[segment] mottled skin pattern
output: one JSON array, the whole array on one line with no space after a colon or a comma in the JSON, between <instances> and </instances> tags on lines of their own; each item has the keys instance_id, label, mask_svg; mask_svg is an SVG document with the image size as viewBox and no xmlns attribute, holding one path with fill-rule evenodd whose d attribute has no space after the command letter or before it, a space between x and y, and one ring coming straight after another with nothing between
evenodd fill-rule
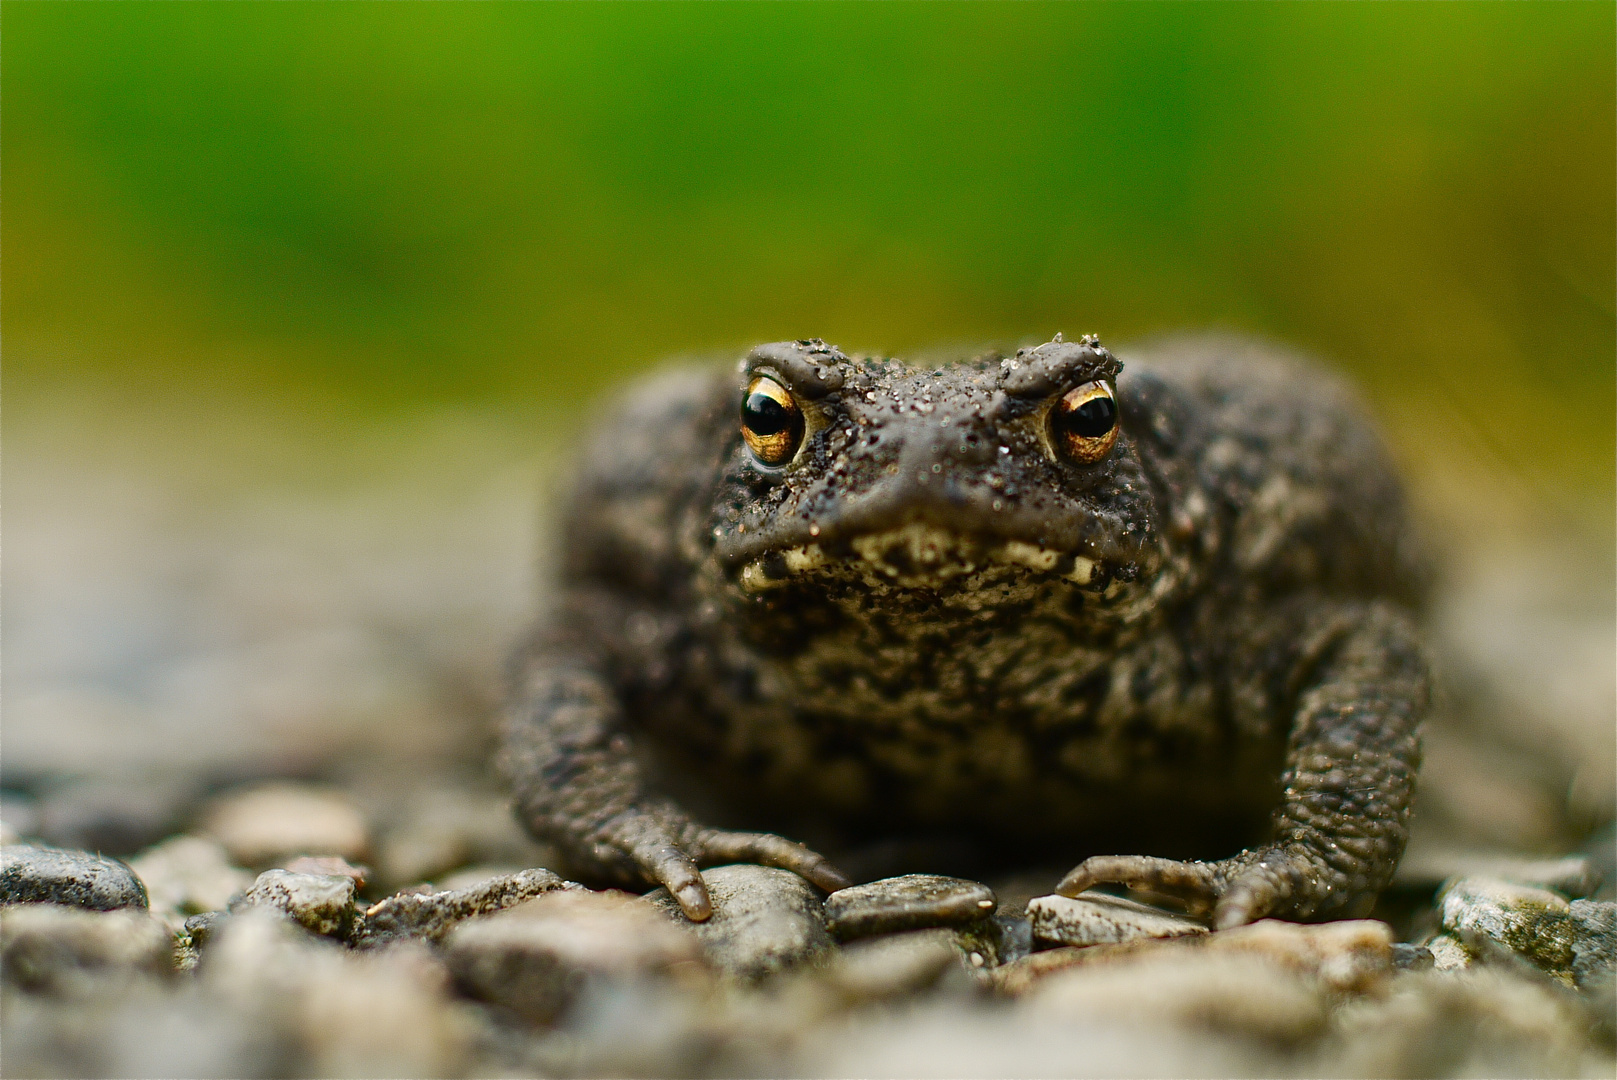
<instances>
[{"instance_id":1,"label":"mottled skin pattern","mask_svg":"<svg viewBox=\"0 0 1617 1080\"><path fill-rule=\"evenodd\" d=\"M620 409L598 424L568 511L561 597L518 657L501 758L528 828L560 846L577 872L628 884L665 883L693 919L711 911L696 867L745 860L793 869L830 891L848 883L822 856L776 835L707 828L665 794L683 783L749 827L795 822L844 838L955 830L1082 862L1057 887L1066 895L1111 882L1179 897L1227 927L1265 916L1315 919L1362 914L1388 880L1405 845L1430 676L1408 614L1421 589L1398 488L1380 444L1351 397L1329 376L1236 340L1187 342L1122 367L1097 341L1055 341L1035 349L921 370L891 360L851 359L818 340L758 347L737 370L668 372L624 393ZM1104 460L1076 464L1051 440L1050 409L1067 390L1098 378L1117 388L1120 435ZM802 448L780 467L765 467L743 442L737 416L745 385L761 373L788 389L806 417ZM1126 840L1215 862L1097 854ZM1249 832L1221 850L1193 850L1214 823Z\"/></svg>"}]
</instances>

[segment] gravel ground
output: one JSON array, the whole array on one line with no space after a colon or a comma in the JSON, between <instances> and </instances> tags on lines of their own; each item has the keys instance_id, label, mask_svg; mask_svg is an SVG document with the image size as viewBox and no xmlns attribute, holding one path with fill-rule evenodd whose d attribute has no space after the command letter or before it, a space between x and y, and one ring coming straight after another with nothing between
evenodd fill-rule
<instances>
[{"instance_id":1,"label":"gravel ground","mask_svg":"<svg viewBox=\"0 0 1617 1080\"><path fill-rule=\"evenodd\" d=\"M1126 897L1044 898L1060 866L986 882L892 878L828 899L792 875L751 866L711 869L715 920L692 928L663 896L591 891L566 880L552 853L520 833L486 767L502 655L541 598L542 498L563 453L499 414L452 414L355 426L316 416L141 412L139 421L79 403L7 420L2 865L0 869L0 1070L5 1076L598 1075L1613 1075L1614 1054L1613 624L1604 555L1554 529L1461 529L1430 622L1447 701L1431 728L1415 841L1397 880L1371 919L1310 928L1272 922L1221 933Z\"/></svg>"}]
</instances>

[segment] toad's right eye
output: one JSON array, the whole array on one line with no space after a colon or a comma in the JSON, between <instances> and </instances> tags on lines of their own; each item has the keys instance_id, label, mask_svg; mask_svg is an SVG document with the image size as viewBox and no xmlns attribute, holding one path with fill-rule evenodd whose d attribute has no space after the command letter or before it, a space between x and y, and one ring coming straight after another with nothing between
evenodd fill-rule
<instances>
[{"instance_id":1,"label":"toad's right eye","mask_svg":"<svg viewBox=\"0 0 1617 1080\"><path fill-rule=\"evenodd\" d=\"M762 463L769 466L784 465L795 454L803 439L804 423L802 412L789 392L772 378L757 376L749 383L741 407L741 425L744 438L753 455Z\"/></svg>"},{"instance_id":2,"label":"toad's right eye","mask_svg":"<svg viewBox=\"0 0 1617 1080\"><path fill-rule=\"evenodd\" d=\"M1117 404L1111 388L1105 381L1092 381L1070 391L1057 402L1051 413L1050 422L1057 447L1070 459L1084 465L1093 465L1107 456L1117 440Z\"/></svg>"}]
</instances>

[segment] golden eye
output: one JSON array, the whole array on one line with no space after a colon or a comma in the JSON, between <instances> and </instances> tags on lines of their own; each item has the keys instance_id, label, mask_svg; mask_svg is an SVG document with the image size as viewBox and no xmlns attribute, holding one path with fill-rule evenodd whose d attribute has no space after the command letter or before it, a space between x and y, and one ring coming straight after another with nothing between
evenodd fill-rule
<instances>
[{"instance_id":1,"label":"golden eye","mask_svg":"<svg viewBox=\"0 0 1617 1080\"><path fill-rule=\"evenodd\" d=\"M772 466L782 465L792 458L802 441L804 430L804 419L801 411L790 393L772 378L758 376L749 383L741 406L741 425L744 438L753 455L762 463Z\"/></svg>"},{"instance_id":2,"label":"golden eye","mask_svg":"<svg viewBox=\"0 0 1617 1080\"><path fill-rule=\"evenodd\" d=\"M1117 438L1117 405L1111 389L1106 382L1093 381L1072 389L1059 400L1051 413L1052 440L1060 451L1081 464L1092 464L1101 460L1110 452Z\"/></svg>"}]
</instances>

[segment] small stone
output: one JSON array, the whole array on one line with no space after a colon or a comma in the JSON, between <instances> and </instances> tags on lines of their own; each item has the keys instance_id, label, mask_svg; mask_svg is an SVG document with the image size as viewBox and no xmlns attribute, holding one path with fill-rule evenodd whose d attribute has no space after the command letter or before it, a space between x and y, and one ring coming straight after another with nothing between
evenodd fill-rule
<instances>
[{"instance_id":1,"label":"small stone","mask_svg":"<svg viewBox=\"0 0 1617 1080\"><path fill-rule=\"evenodd\" d=\"M1162 1030L1198 1028L1218 1034L1251 1037L1284 1044L1300 1043L1324 1030L1329 1013L1324 984L1270 957L1169 946L1156 948L1126 964L1083 965L1054 975L1040 984L1022 1008L1037 1018Z\"/></svg>"},{"instance_id":2,"label":"small stone","mask_svg":"<svg viewBox=\"0 0 1617 1080\"><path fill-rule=\"evenodd\" d=\"M1433 959L1433 969L1440 972L1463 970L1471 966L1476 959L1462 941L1450 934L1437 934L1426 943L1426 947Z\"/></svg>"},{"instance_id":3,"label":"small stone","mask_svg":"<svg viewBox=\"0 0 1617 1080\"><path fill-rule=\"evenodd\" d=\"M831 984L854 1001L873 1001L891 999L926 990L934 986L951 970L964 974L963 956L952 931L946 928L933 928L857 941L840 950L826 974Z\"/></svg>"},{"instance_id":4,"label":"small stone","mask_svg":"<svg viewBox=\"0 0 1617 1080\"><path fill-rule=\"evenodd\" d=\"M1556 858L1534 859L1504 854L1441 849L1410 852L1400 863L1393 879L1394 887L1435 890L1451 879L1468 877L1493 879L1519 885L1553 890L1571 898L1590 896L1601 886L1603 876L1591 859L1583 855L1570 855Z\"/></svg>"},{"instance_id":5,"label":"small stone","mask_svg":"<svg viewBox=\"0 0 1617 1080\"><path fill-rule=\"evenodd\" d=\"M188 917L183 924L182 931L190 940L193 946L200 949L208 944L230 917L226 911L211 911Z\"/></svg>"},{"instance_id":6,"label":"small stone","mask_svg":"<svg viewBox=\"0 0 1617 1080\"><path fill-rule=\"evenodd\" d=\"M326 876L344 876L353 879L356 889L364 888L370 873L369 867L361 865L357 866L338 856L300 856L286 863L284 869L293 873Z\"/></svg>"},{"instance_id":7,"label":"small stone","mask_svg":"<svg viewBox=\"0 0 1617 1080\"><path fill-rule=\"evenodd\" d=\"M230 916L202 956L196 973L202 995L248 1021L259 1043L268 1043L282 1062L296 1061L298 1074L351 1076L458 1075L462 1068L468 1031L448 992L448 973L426 948L409 942L377 952L359 953L306 933L272 909L258 907Z\"/></svg>"},{"instance_id":8,"label":"small stone","mask_svg":"<svg viewBox=\"0 0 1617 1080\"><path fill-rule=\"evenodd\" d=\"M0 843L7 845L15 844L23 839L37 835L39 818L38 804L34 799L18 794L7 793L0 796Z\"/></svg>"},{"instance_id":9,"label":"small stone","mask_svg":"<svg viewBox=\"0 0 1617 1080\"><path fill-rule=\"evenodd\" d=\"M177 830L185 810L195 796L192 784L165 777L152 776L132 778L87 778L71 782L48 792L39 803L38 833L50 844L117 855L134 854Z\"/></svg>"},{"instance_id":10,"label":"small stone","mask_svg":"<svg viewBox=\"0 0 1617 1080\"><path fill-rule=\"evenodd\" d=\"M1573 959L1572 970L1575 983L1580 988L1589 987L1602 980L1610 980L1617 969L1617 901L1573 900L1569 907L1574 929Z\"/></svg>"},{"instance_id":11,"label":"small stone","mask_svg":"<svg viewBox=\"0 0 1617 1080\"><path fill-rule=\"evenodd\" d=\"M297 992L328 958L339 951L335 943L308 934L281 911L271 906L244 906L211 924L206 948L202 950L197 973L206 992L237 1003L254 1005L261 999L276 999L272 1014L278 1014L286 1007L285 996ZM274 1015L264 1018L272 1023Z\"/></svg>"},{"instance_id":12,"label":"small stone","mask_svg":"<svg viewBox=\"0 0 1617 1080\"><path fill-rule=\"evenodd\" d=\"M148 907L148 898L145 887L129 867L120 861L86 852L33 845L12 845L0 849L0 903L54 903L100 911L129 907Z\"/></svg>"},{"instance_id":13,"label":"small stone","mask_svg":"<svg viewBox=\"0 0 1617 1080\"><path fill-rule=\"evenodd\" d=\"M120 978L103 971L72 995L6 994L6 1007L0 1009L0 1046L4 1047L6 1076L25 1077L263 1077L285 1074L284 1057L277 1055L259 1017L242 1015L199 993L193 979Z\"/></svg>"},{"instance_id":14,"label":"small stone","mask_svg":"<svg viewBox=\"0 0 1617 1080\"><path fill-rule=\"evenodd\" d=\"M438 942L460 923L473 917L493 914L550 892L583 889L579 885L565 881L549 870L534 868L501 877L487 879L478 884L459 889L439 892L406 892L387 897L368 908L364 914L364 925L357 944L364 948L413 937Z\"/></svg>"},{"instance_id":15,"label":"small stone","mask_svg":"<svg viewBox=\"0 0 1617 1080\"><path fill-rule=\"evenodd\" d=\"M332 855L356 862L364 857L369 843L363 816L341 795L311 785L271 784L233 793L215 802L205 817L204 831L224 845L236 862L249 867L262 867L303 855Z\"/></svg>"},{"instance_id":16,"label":"small stone","mask_svg":"<svg viewBox=\"0 0 1617 1080\"><path fill-rule=\"evenodd\" d=\"M224 848L213 840L197 836L181 835L162 842L130 860L130 866L147 887L151 910L177 929L187 917L204 912L224 910L235 895L250 887L254 875L231 864Z\"/></svg>"},{"instance_id":17,"label":"small stone","mask_svg":"<svg viewBox=\"0 0 1617 1080\"><path fill-rule=\"evenodd\" d=\"M726 974L747 981L758 980L794 966L826 957L835 946L826 928L824 907L817 889L795 873L748 863L716 867L701 873L713 903L713 915L705 922L690 924L666 889L654 890L644 898L679 923L693 929L711 963Z\"/></svg>"},{"instance_id":18,"label":"small stone","mask_svg":"<svg viewBox=\"0 0 1617 1080\"><path fill-rule=\"evenodd\" d=\"M1574 926L1570 906L1564 898L1550 891L1486 878L1461 878L1447 884L1438 896L1442 927L1464 942L1468 935L1480 934L1522 955L1544 970L1570 978L1573 961Z\"/></svg>"},{"instance_id":19,"label":"small stone","mask_svg":"<svg viewBox=\"0 0 1617 1080\"><path fill-rule=\"evenodd\" d=\"M437 824L425 823L409 829L396 829L386 835L381 842L377 857L382 882L388 887L399 887L408 883L438 878L465 864L471 856L470 844L466 837L450 823Z\"/></svg>"},{"instance_id":20,"label":"small stone","mask_svg":"<svg viewBox=\"0 0 1617 1080\"><path fill-rule=\"evenodd\" d=\"M822 1077L1238 1077L1292 1075L1279 1051L1258 1040L1211 1038L1196 1029L1160 1023L1161 1010L1151 1009L1137 1026L1107 1011L1090 1019L1054 1005L1029 1008L981 1005L959 997L937 997L910 1007L870 1010L853 1023L826 1024L797 1036L795 1060L776 1066L772 1075ZM771 1075L756 1066L749 1075Z\"/></svg>"},{"instance_id":21,"label":"small stone","mask_svg":"<svg viewBox=\"0 0 1617 1080\"><path fill-rule=\"evenodd\" d=\"M701 950L693 936L629 894L568 891L542 896L493 915L460 923L444 940L444 953L457 982L471 995L500 1005L533 1023L549 1023L565 1010L587 988L665 977L701 968Z\"/></svg>"},{"instance_id":22,"label":"small stone","mask_svg":"<svg viewBox=\"0 0 1617 1080\"><path fill-rule=\"evenodd\" d=\"M502 864L482 864L461 869L443 876L433 883L432 892L446 891L455 891L476 886L495 879L509 877L520 873L526 868L522 865Z\"/></svg>"},{"instance_id":23,"label":"small stone","mask_svg":"<svg viewBox=\"0 0 1617 1080\"><path fill-rule=\"evenodd\" d=\"M1288 1071L1291 1075L1468 1077L1472 1076L1612 1076L1614 1071L1609 1049L1590 1037L1590 1016L1575 997L1541 976L1525 977L1504 967L1483 965L1461 970L1404 973L1382 991L1344 1003L1332 1018L1332 1036L1316 1049L1312 1065L1297 1061Z\"/></svg>"},{"instance_id":24,"label":"small stone","mask_svg":"<svg viewBox=\"0 0 1617 1080\"><path fill-rule=\"evenodd\" d=\"M1252 956L1322 982L1330 990L1359 992L1370 988L1393 970L1391 927L1374 920L1354 920L1308 925L1263 919L1250 925L1213 933L1167 938L1138 938L1120 943L1058 948L1032 954L998 969L991 976L992 985L1006 995L1019 996L1067 969L1135 963L1158 954L1177 956L1197 952Z\"/></svg>"},{"instance_id":25,"label":"small stone","mask_svg":"<svg viewBox=\"0 0 1617 1080\"><path fill-rule=\"evenodd\" d=\"M355 913L355 882L347 875L322 875L300 874L278 869L263 872L242 898L232 905L232 912L251 907L263 907L280 911L313 933L326 937L345 938L352 932Z\"/></svg>"},{"instance_id":26,"label":"small stone","mask_svg":"<svg viewBox=\"0 0 1617 1080\"><path fill-rule=\"evenodd\" d=\"M1429 947L1403 942L1393 942L1392 947L1392 963L1396 969L1406 971L1431 970L1435 965L1434 955Z\"/></svg>"},{"instance_id":27,"label":"small stone","mask_svg":"<svg viewBox=\"0 0 1617 1080\"><path fill-rule=\"evenodd\" d=\"M828 928L843 940L880 934L933 927L960 925L993 916L997 903L994 894L986 885L964 879L928 874L911 874L876 881L840 890L829 897L824 905Z\"/></svg>"},{"instance_id":28,"label":"small stone","mask_svg":"<svg viewBox=\"0 0 1617 1080\"><path fill-rule=\"evenodd\" d=\"M1240 927L1211 934L1199 940L1203 948L1229 953L1250 953L1272 960L1296 972L1319 978L1329 989L1340 992L1364 992L1391 972L1393 964L1393 933L1387 924L1373 920L1346 920L1316 924L1300 924L1268 919Z\"/></svg>"},{"instance_id":29,"label":"small stone","mask_svg":"<svg viewBox=\"0 0 1617 1080\"><path fill-rule=\"evenodd\" d=\"M29 991L58 993L107 986L109 978L171 974L173 970L173 942L164 925L141 909L129 908L113 911L92 911L48 903L0 906L0 971L7 983Z\"/></svg>"},{"instance_id":30,"label":"small stone","mask_svg":"<svg viewBox=\"0 0 1617 1080\"><path fill-rule=\"evenodd\" d=\"M1194 920L1127 899L1092 891L1075 898L1053 895L1034 898L1027 904L1027 913L1035 939L1051 944L1081 946L1128 941L1140 938L1169 938L1208 933L1206 926Z\"/></svg>"},{"instance_id":31,"label":"small stone","mask_svg":"<svg viewBox=\"0 0 1617 1080\"><path fill-rule=\"evenodd\" d=\"M1006 997L1021 997L1054 974L1085 963L1091 958L1087 954L1097 950L1078 947L1059 947L1031 953L1003 963L989 973L989 986L997 993Z\"/></svg>"},{"instance_id":32,"label":"small stone","mask_svg":"<svg viewBox=\"0 0 1617 1080\"><path fill-rule=\"evenodd\" d=\"M311 1075L360 1077L462 1075L471 1029L451 996L452 980L444 964L423 943L407 942L373 953L339 952L328 977L311 980L296 1017L297 1032L311 1062Z\"/></svg>"},{"instance_id":33,"label":"small stone","mask_svg":"<svg viewBox=\"0 0 1617 1080\"><path fill-rule=\"evenodd\" d=\"M1033 950L1034 941L1031 922L1025 917L998 913L992 919L992 929L997 963L1002 964L1010 963L1029 955Z\"/></svg>"},{"instance_id":34,"label":"small stone","mask_svg":"<svg viewBox=\"0 0 1617 1080\"><path fill-rule=\"evenodd\" d=\"M499 864L512 871L527 867L556 865L554 850L531 839L517 823L506 794L453 788L430 788L410 794L387 822L376 846L377 880L383 888L395 889L430 879L451 888L443 878L452 871L472 863Z\"/></svg>"}]
</instances>

